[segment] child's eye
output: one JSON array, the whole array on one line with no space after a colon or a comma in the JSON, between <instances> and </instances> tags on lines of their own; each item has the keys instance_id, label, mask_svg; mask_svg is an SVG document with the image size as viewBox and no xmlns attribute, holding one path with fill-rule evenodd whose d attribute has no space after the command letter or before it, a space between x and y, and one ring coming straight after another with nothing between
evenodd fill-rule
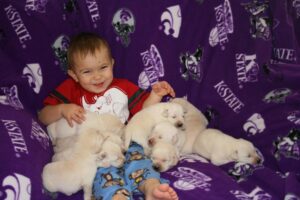
<instances>
[{"instance_id":1,"label":"child's eye","mask_svg":"<svg viewBox=\"0 0 300 200\"><path fill-rule=\"evenodd\" d=\"M106 65L104 66L103 67L102 65L101 70L103 70L107 68L109 67Z\"/></svg>"},{"instance_id":2,"label":"child's eye","mask_svg":"<svg viewBox=\"0 0 300 200\"><path fill-rule=\"evenodd\" d=\"M81 73L86 74L90 73L90 71L84 71Z\"/></svg>"}]
</instances>

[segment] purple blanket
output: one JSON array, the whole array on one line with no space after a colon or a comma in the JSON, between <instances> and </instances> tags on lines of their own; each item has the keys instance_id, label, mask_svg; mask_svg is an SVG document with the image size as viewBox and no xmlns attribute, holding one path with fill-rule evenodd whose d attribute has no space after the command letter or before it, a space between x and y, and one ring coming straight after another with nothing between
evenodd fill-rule
<instances>
[{"instance_id":1,"label":"purple blanket","mask_svg":"<svg viewBox=\"0 0 300 200\"><path fill-rule=\"evenodd\" d=\"M200 109L209 120L209 125L235 137L244 138L253 142L263 158L263 165L255 166L239 163L231 163L217 167L197 155L184 156L177 166L162 174L177 191L181 199L225 199L232 200L277 199L300 200L300 0L294 0L171 0L118 1L100 0L1 0L0 5L0 148L1 155L0 174L0 199L14 200L67 199L82 199L82 192L67 197L61 194L47 194L43 189L41 182L41 172L44 165L49 162L53 153L50 141L45 129L37 120L37 111L41 108L43 98L66 77L66 52L71 36L82 31L89 31L98 33L107 39L110 44L115 61L115 77L127 78L147 90L158 80L167 80L174 88L178 97L186 96L188 100Z\"/></svg>"}]
</instances>

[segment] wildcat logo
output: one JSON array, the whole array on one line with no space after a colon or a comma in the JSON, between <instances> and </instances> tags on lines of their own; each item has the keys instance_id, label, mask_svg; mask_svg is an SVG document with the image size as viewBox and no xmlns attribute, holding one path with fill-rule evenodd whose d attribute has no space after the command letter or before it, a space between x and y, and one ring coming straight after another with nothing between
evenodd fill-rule
<instances>
[{"instance_id":1,"label":"wildcat logo","mask_svg":"<svg viewBox=\"0 0 300 200\"><path fill-rule=\"evenodd\" d=\"M259 155L260 161L258 164L253 165L251 164L238 162L234 164L233 168L229 169L228 174L234 178L238 182L240 182L246 180L248 176L252 175L255 170L263 168L264 158L263 154L257 149L256 150L257 154Z\"/></svg>"},{"instance_id":2,"label":"wildcat logo","mask_svg":"<svg viewBox=\"0 0 300 200\"><path fill-rule=\"evenodd\" d=\"M287 118L290 122L292 122L296 125L300 125L300 110L296 111L294 111L290 113L289 114Z\"/></svg>"},{"instance_id":3,"label":"wildcat logo","mask_svg":"<svg viewBox=\"0 0 300 200\"><path fill-rule=\"evenodd\" d=\"M11 88L7 87L1 87L1 89L4 93L4 95L0 95L0 103L4 105L9 105L13 107L14 109L19 110L24 109L24 108L18 96L18 92L16 84L15 86L14 84Z\"/></svg>"},{"instance_id":4,"label":"wildcat logo","mask_svg":"<svg viewBox=\"0 0 300 200\"><path fill-rule=\"evenodd\" d=\"M278 137L273 143L273 144L275 148L274 152L274 156L279 160L280 159L280 155L283 155L288 158L292 158L298 160L300 159L300 130L296 129L291 129L293 130L290 130L287 136L283 137Z\"/></svg>"},{"instance_id":5,"label":"wildcat logo","mask_svg":"<svg viewBox=\"0 0 300 200\"><path fill-rule=\"evenodd\" d=\"M27 65L23 70L23 77L28 79L29 86L34 90L34 92L38 94L40 91L41 87L43 83L43 80L41 68L39 64L37 63L33 63L31 64L27 64Z\"/></svg>"},{"instance_id":6,"label":"wildcat logo","mask_svg":"<svg viewBox=\"0 0 300 200\"><path fill-rule=\"evenodd\" d=\"M46 5L48 2L48 0L26 0L25 9L25 10L29 16L31 11L32 11L40 13L45 13L46 11Z\"/></svg>"},{"instance_id":7,"label":"wildcat logo","mask_svg":"<svg viewBox=\"0 0 300 200\"><path fill-rule=\"evenodd\" d=\"M201 82L203 75L201 61L200 63L203 53L203 51L199 46L193 54L191 54L188 52L187 52L184 54L180 55L180 60L181 64L180 73L183 79L188 80L189 80L189 77L194 80L198 82Z\"/></svg>"},{"instance_id":8,"label":"wildcat logo","mask_svg":"<svg viewBox=\"0 0 300 200\"><path fill-rule=\"evenodd\" d=\"M249 194L244 192L244 191L235 190L231 190L230 193L231 193L237 198L235 199L242 200L255 200L253 199L262 200L271 200L272 198L273 197L269 194L263 191L260 187L256 186Z\"/></svg>"},{"instance_id":9,"label":"wildcat logo","mask_svg":"<svg viewBox=\"0 0 300 200\"><path fill-rule=\"evenodd\" d=\"M130 38L129 35L133 33L135 30L135 20L134 16L130 10L126 8L121 8L123 9L119 9L114 15L113 18L112 25L114 28L116 34L118 35L117 40L117 41L120 40L122 44L126 47L128 46L130 42Z\"/></svg>"},{"instance_id":10,"label":"wildcat logo","mask_svg":"<svg viewBox=\"0 0 300 200\"><path fill-rule=\"evenodd\" d=\"M247 3L243 3L240 5L244 6L245 10L251 14L250 19L251 26L252 28L250 31L252 37L255 38L261 38L265 40L270 40L271 38L271 20L268 16L266 12L267 8L269 7L268 2L268 0L265 0L265 3L261 1L256 0L252 0L254 1Z\"/></svg>"},{"instance_id":11,"label":"wildcat logo","mask_svg":"<svg viewBox=\"0 0 300 200\"><path fill-rule=\"evenodd\" d=\"M246 122L243 126L244 131L250 135L255 135L264 131L266 127L265 124L264 120L260 114L258 113L254 113Z\"/></svg>"},{"instance_id":12,"label":"wildcat logo","mask_svg":"<svg viewBox=\"0 0 300 200\"><path fill-rule=\"evenodd\" d=\"M217 25L211 31L209 37L209 44L213 47L217 45L218 44L220 44L222 50L225 50L225 44L229 42L228 35L228 34L232 34L234 31L233 15L232 13L231 6L229 0L225 0L223 6L222 4L214 8L216 17Z\"/></svg>"},{"instance_id":13,"label":"wildcat logo","mask_svg":"<svg viewBox=\"0 0 300 200\"><path fill-rule=\"evenodd\" d=\"M3 179L2 184L2 188L5 190L0 192L1 195L5 194L6 196L7 197L4 196L6 200L30 200L31 198L31 180L27 177L23 175L17 173L13 173L15 174L7 176Z\"/></svg>"},{"instance_id":14,"label":"wildcat logo","mask_svg":"<svg viewBox=\"0 0 300 200\"><path fill-rule=\"evenodd\" d=\"M141 73L139 77L138 84L141 88L146 89L151 85L152 85L157 82L158 82L159 78L164 76L164 66L162 58L156 46L152 44L150 47L150 49L140 54L142 56L142 60L144 65L144 69Z\"/></svg>"},{"instance_id":15,"label":"wildcat logo","mask_svg":"<svg viewBox=\"0 0 300 200\"><path fill-rule=\"evenodd\" d=\"M250 82L257 82L258 78L259 67L257 63L256 62L256 54L251 55L241 54L236 54L236 63L237 75L238 83L240 88L243 88L243 83Z\"/></svg>"},{"instance_id":16,"label":"wildcat logo","mask_svg":"<svg viewBox=\"0 0 300 200\"><path fill-rule=\"evenodd\" d=\"M163 30L166 35L170 35L174 37L174 38L178 38L180 31L182 21L181 10L179 5L175 5L175 6L168 7L166 11L165 10L161 16L161 21L163 25L159 27L160 30L164 29Z\"/></svg>"},{"instance_id":17,"label":"wildcat logo","mask_svg":"<svg viewBox=\"0 0 300 200\"><path fill-rule=\"evenodd\" d=\"M60 65L61 70L66 73L68 68L67 65L67 50L69 46L70 40L68 36L64 35L60 35L54 42L52 45L52 48L56 57L58 60L59 61L55 64Z\"/></svg>"},{"instance_id":18,"label":"wildcat logo","mask_svg":"<svg viewBox=\"0 0 300 200\"><path fill-rule=\"evenodd\" d=\"M32 139L36 139L42 146L46 151L47 147L48 149L50 145L50 139L48 135L40 126L36 121L32 120L32 124L31 137Z\"/></svg>"},{"instance_id":19,"label":"wildcat logo","mask_svg":"<svg viewBox=\"0 0 300 200\"><path fill-rule=\"evenodd\" d=\"M285 103L285 101L286 97L290 95L293 92L288 88L278 88L280 89L275 89L271 91L267 94L265 96L263 100L266 103Z\"/></svg>"},{"instance_id":20,"label":"wildcat logo","mask_svg":"<svg viewBox=\"0 0 300 200\"><path fill-rule=\"evenodd\" d=\"M212 181L212 179L203 173L193 169L185 167L177 167L178 171L174 171L170 172L167 173L179 179L173 183L174 187L181 190L193 190L197 188L199 188L205 191L210 191L211 183L208 182Z\"/></svg>"},{"instance_id":21,"label":"wildcat logo","mask_svg":"<svg viewBox=\"0 0 300 200\"><path fill-rule=\"evenodd\" d=\"M298 19L300 16L300 0L293 0L292 6L295 8L297 17Z\"/></svg>"}]
</instances>

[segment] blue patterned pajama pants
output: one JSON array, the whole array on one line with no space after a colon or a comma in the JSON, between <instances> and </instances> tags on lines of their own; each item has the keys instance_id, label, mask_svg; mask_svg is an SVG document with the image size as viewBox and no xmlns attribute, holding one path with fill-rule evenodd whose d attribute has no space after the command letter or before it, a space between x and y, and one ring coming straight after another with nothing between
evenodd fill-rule
<instances>
[{"instance_id":1,"label":"blue patterned pajama pants","mask_svg":"<svg viewBox=\"0 0 300 200\"><path fill-rule=\"evenodd\" d=\"M126 196L131 200L132 199L132 193L139 193L138 187L146 180L152 178L158 179L162 182L168 182L165 180L160 178L160 174L152 168L152 161L144 155L144 151L142 147L136 143L132 142L125 156L126 160L123 167L121 168L110 167L106 168L98 168L93 184L93 195L96 200L111 200L114 195L120 193Z\"/></svg>"}]
</instances>

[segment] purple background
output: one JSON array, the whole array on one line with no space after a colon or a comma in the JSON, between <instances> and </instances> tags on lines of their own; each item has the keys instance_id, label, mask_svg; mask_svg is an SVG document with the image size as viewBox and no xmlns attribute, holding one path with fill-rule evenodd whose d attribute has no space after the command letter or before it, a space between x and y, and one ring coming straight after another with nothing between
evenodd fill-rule
<instances>
[{"instance_id":1,"label":"purple background","mask_svg":"<svg viewBox=\"0 0 300 200\"><path fill-rule=\"evenodd\" d=\"M261 153L264 159L263 166L242 165L233 163L217 167L194 155L182 159L178 165L163 174L177 191L182 199L300 199L300 48L300 0L242 0L194 0L170 1L146 0L142 1L74 0L1 0L0 5L0 130L1 137L0 199L51 199L49 195L44 194L40 176L43 166L51 160L52 150L44 126L38 123L36 114L47 94L65 78L65 52L70 37L82 31L97 32L109 41L115 61L115 77L127 78L148 90L156 80L167 80L174 88L178 97L185 96L208 117L210 127L217 128L235 137L241 137L252 141ZM80 192L70 197L58 193L58 199L82 199ZM247 120L257 112L263 118L259 120ZM246 130L246 125L253 129ZM118 32L115 25L119 25Z\"/></svg>"}]
</instances>

